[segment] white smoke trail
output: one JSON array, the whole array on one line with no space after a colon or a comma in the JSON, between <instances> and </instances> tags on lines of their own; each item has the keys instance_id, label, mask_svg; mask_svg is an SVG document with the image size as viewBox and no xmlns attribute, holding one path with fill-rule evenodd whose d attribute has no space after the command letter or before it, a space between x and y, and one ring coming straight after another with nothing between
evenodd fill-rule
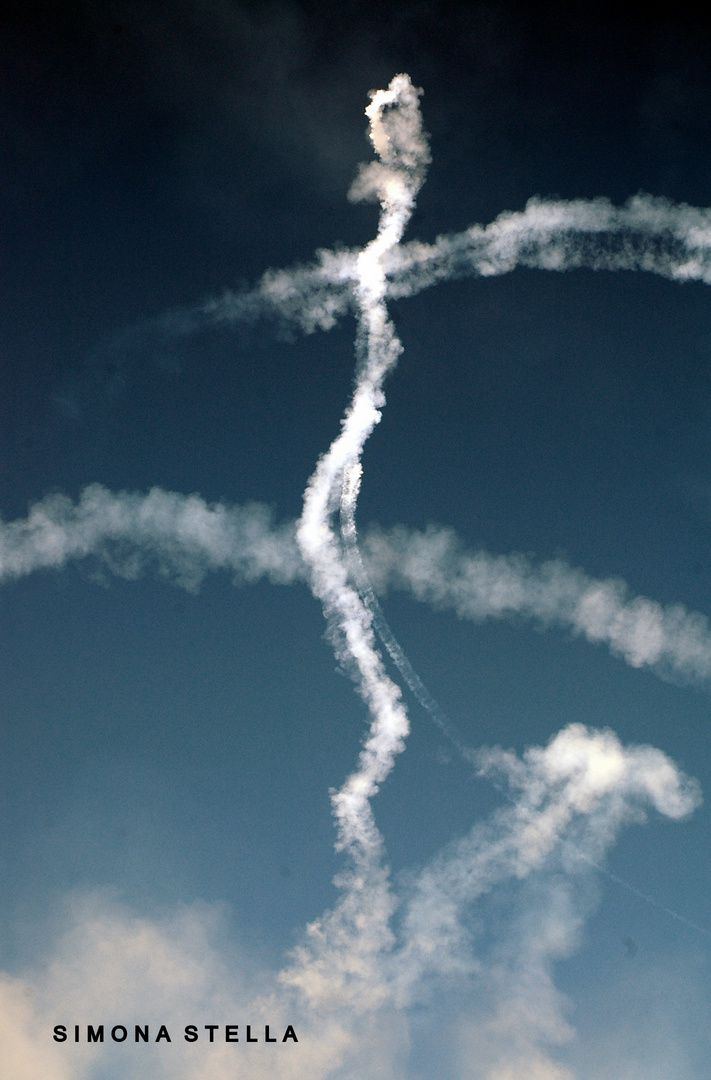
<instances>
[{"instance_id":1,"label":"white smoke trail","mask_svg":"<svg viewBox=\"0 0 711 1080\"><path fill-rule=\"evenodd\" d=\"M562 1077L565 1064L552 1060L572 1037L565 1000L553 983L554 964L575 950L590 903L590 859L602 859L622 824L640 820L650 806L673 820L686 815L698 804L698 790L660 751L644 746L623 747L612 732L595 732L576 724L555 736L547 746L529 748L521 759L503 750L481 751L481 768L499 773L512 786L513 802L449 847L419 873L402 897L402 919L373 958L372 971L348 968L358 959L349 940L331 933L342 928L321 920L321 937L312 932L301 969L294 964L279 975L257 967L243 944L231 942L223 911L200 903L154 919L135 915L101 895L71 900L67 928L35 964L13 979L0 972L0 1026L3 1064L13 1068L11 1080L93 1080L106 1076L134 1080L147 1075L165 1080L225 1080L233 1075L238 1050L240 1075L256 1080L278 1075L297 1080L354 1080L373 1075L389 1080L417 1074L418 1040L436 1038L441 1023L449 1030L436 1075L487 1080L509 1076ZM128 1024L167 1024L173 1044L156 1046L56 1044L48 1037L55 1023ZM185 1023L240 1023L240 1036L246 1022L296 1025L299 1047L254 1047L251 1054L220 1039L210 1045L201 1026L201 1041L188 1052L181 1036ZM469 909L495 889L507 894L511 911L504 936L495 913L481 930L467 922ZM352 984L369 974L368 992L355 995ZM305 992L295 999L293 985Z\"/></svg>"},{"instance_id":2,"label":"white smoke trail","mask_svg":"<svg viewBox=\"0 0 711 1080\"><path fill-rule=\"evenodd\" d=\"M309 571L312 591L321 600L338 655L353 668L358 687L372 714L371 728L359 761L359 768L332 798L339 829L339 845L370 867L381 846L372 817L369 800L390 771L396 755L402 750L409 726L398 688L388 677L374 643L370 613L348 580L348 567L331 523L343 477L348 471L358 467L363 446L381 415L384 379L395 364L402 348L386 312L383 258L399 242L411 212L430 157L418 107L418 94L405 74L394 77L387 91L375 91L366 112L370 121L369 137L380 160L362 168L349 194L354 199L379 199L381 211L377 237L358 254L356 296L359 312L358 348L359 367L355 389L341 425L342 431L319 462L305 492L303 513L297 527L297 541Z\"/></svg>"},{"instance_id":3,"label":"white smoke trail","mask_svg":"<svg viewBox=\"0 0 711 1080\"><path fill-rule=\"evenodd\" d=\"M489 225L474 224L461 233L438 237L432 244L415 241L392 246L382 257L386 299L410 297L437 283L472 276L498 276L522 267L561 271L584 267L596 270L643 270L674 280L711 282L711 211L640 193L618 208L605 198L566 201L532 198L521 212L504 211ZM306 332L331 329L340 317L358 309L359 251L320 251L317 262L310 266L267 272L255 290L239 293L227 292L190 313L197 318L200 310L207 321L240 321L272 316L292 322Z\"/></svg>"},{"instance_id":4,"label":"white smoke trail","mask_svg":"<svg viewBox=\"0 0 711 1080\"><path fill-rule=\"evenodd\" d=\"M523 555L495 555L481 550L468 552L452 530L432 526L423 532L399 526L386 532L372 526L364 533L362 558L358 550L349 493L343 505L343 537L350 575L370 611L371 622L416 698L428 710L442 730L456 741L451 724L417 675L382 614L377 596L394 588L434 607L454 610L458 616L476 622L514 618L531 621L545 628L560 628L602 645L633 667L650 669L660 676L705 686L711 678L711 630L706 616L677 604L664 606L649 598L633 595L621 579L596 579L558 559L536 565ZM152 571L193 592L209 572L228 571L236 586L265 578L280 585L305 581L307 571L295 540L296 522L274 523L272 510L263 504L227 505L154 488L146 494L110 491L96 483L83 490L76 504L64 495L50 495L32 506L26 518L0 524L0 586L40 570L61 569L71 562L86 560L103 570L130 580Z\"/></svg>"},{"instance_id":5,"label":"white smoke trail","mask_svg":"<svg viewBox=\"0 0 711 1080\"><path fill-rule=\"evenodd\" d=\"M297 538L311 575L312 590L322 602L339 657L355 662L358 687L372 714L370 731L356 771L332 798L339 829L339 845L351 854L356 869L338 882L345 890L337 907L308 928L309 939L294 955L292 966L282 973L282 982L298 988L313 1007L345 1005L358 1012L384 1008L393 997L401 1008L424 975L462 971L463 913L481 893L511 875L522 879L543 864L570 830L573 817L583 814L597 843L587 845L602 857L623 820L635 814L632 803L648 800L670 816L684 816L698 804L698 793L660 752L645 748L624 752L614 736L570 727L537 757L531 751L525 766L515 769L511 755L491 756L508 767L514 784L523 789L510 812L505 812L480 845L465 843L447 865L436 868L434 904L422 878L416 899L405 918L404 947L388 961L396 941L390 926L395 907L381 859L381 845L369 801L391 769L409 728L396 686L387 677L373 640L374 597L358 552L355 512L362 471L360 457L365 441L380 417L383 378L393 367L401 347L386 312L383 255L398 244L420 181L372 167L362 172L354 194L377 194L383 207L378 238L359 255L356 294L359 312L360 363L353 398L342 424L342 432L319 463L306 492ZM524 984L533 985L532 971L550 998L547 1023L533 1023L529 1032L516 1022L519 1058L529 1062L558 1022L551 968L553 958L566 954L557 933L557 950L535 946L536 964L524 964ZM419 126L406 111L394 112L399 129L380 130L378 106L398 104L397 77L386 94L375 94L369 111L372 143L386 166L397 160L394 142L404 126L408 145L421 143ZM340 485L341 537L346 558L330 523ZM424 691L402 650L390 634L391 651ZM610 809L596 813L602 796L610 794ZM411 155L420 172L426 153ZM541 993L530 1010L539 1019ZM520 977L515 992L502 997L521 998ZM536 773L530 786L524 772ZM411 97L409 79L401 87ZM525 935L528 953L533 941Z\"/></svg>"},{"instance_id":6,"label":"white smoke trail","mask_svg":"<svg viewBox=\"0 0 711 1080\"><path fill-rule=\"evenodd\" d=\"M653 637L654 648L643 657L640 648L641 630L648 629L650 612L658 623L670 622L662 606L640 597L625 605L626 587L622 581L594 582L557 560L537 572L545 582L553 576L566 579L567 588L556 587L556 593L566 595L577 591L578 604L559 608L555 620L558 625L569 625L595 642L602 638L599 617L587 628L581 614L599 605L586 603L584 597L607 597L607 624L618 632L611 635L613 652L621 653L636 667L659 660L659 633ZM456 727L421 680L385 618L360 552L355 517L355 495L349 489L360 484L360 470L353 470L350 476L344 477L341 506L341 531L353 579L371 614L375 630L413 695L463 759L479 767L482 753L465 743ZM465 592L470 605L475 599L472 577L450 551L442 566L435 567L447 548L460 548L452 532L429 529L427 534L417 535L414 565L419 570L409 582L408 570L413 570L413 559L403 558L402 542L414 538L401 527L392 531L402 541L387 552L402 588L408 582L422 598L423 586L436 591L438 606L446 606L445 593ZM502 600L506 596L503 611L511 615L512 592L518 591L518 602L514 608L515 614L553 621L550 597L543 608L532 602L531 591L540 600L541 589L525 588L536 572L521 555L498 560L481 551L474 557L478 566L487 565L487 587L478 589L475 621L502 616ZM673 653L688 675L691 657L696 660L697 675L706 676L707 666L700 658L710 659L711 636L706 618L695 612L691 617L676 605L674 612L674 624L685 623L697 640L691 653L674 634L662 634L666 657ZM613 873L578 847L568 846L579 860L644 902L698 933L711 938L710 932ZM386 538L372 531L369 538L377 547ZM422 564L428 541L433 541L424 574ZM519 590L511 590L512 576L519 573ZM625 638L635 646L633 652L620 647ZM380 559L381 587L388 570ZM500 565L505 565L507 581L500 582ZM617 599L616 611L610 612L609 598ZM502 587L490 588L496 575ZM491 595L498 596L498 604L491 605ZM526 606L520 599L528 594L529 602ZM633 626L637 615L642 626ZM456 605L461 616L461 604Z\"/></svg>"},{"instance_id":7,"label":"white smoke trail","mask_svg":"<svg viewBox=\"0 0 711 1080\"><path fill-rule=\"evenodd\" d=\"M331 797L338 828L337 848L349 852L354 869L336 880L343 890L339 904L309 928L310 940L295 955L293 966L281 976L288 985L297 986L312 1004L347 1000L352 1008L370 1010L382 1000L380 957L392 940L390 922L394 908L387 872L382 864L382 841L374 821L370 801L392 768L410 728L399 688L388 676L375 644L370 612L349 580L348 565L331 522L344 475L359 465L361 452L384 406L383 383L402 349L386 310L383 258L401 239L429 160L428 142L422 130L417 91L406 75L397 75L386 90L371 92L369 136L380 161L362 167L349 195L353 199L379 199L381 210L377 236L357 256L355 293L358 309L358 369L354 391L337 437L319 461L305 491L303 512L297 526L297 541L308 570L311 589L322 604L337 657L349 667L371 715L370 728L355 771Z\"/></svg>"},{"instance_id":8,"label":"white smoke trail","mask_svg":"<svg viewBox=\"0 0 711 1080\"><path fill-rule=\"evenodd\" d=\"M288 1076L313 1079L404 1075L376 1041L370 1058L360 1056L359 1035L374 1033L373 1015L386 1020L442 987L469 984L484 990L476 1024L476 1073L487 1080L524 1076L549 1080L570 1075L547 1052L570 1035L552 977L553 963L573 950L591 898L585 881L627 821L640 821L647 805L676 820L700 804L698 789L662 752L649 747L622 747L614 734L573 725L520 759L502 749L478 752L481 772L503 774L513 791L512 803L456 842L417 875L399 921L370 801L392 768L409 729L405 708L374 644L379 610L368 572L378 588L405 587L418 597L474 619L513 614L563 626L606 643L634 666L668 664L703 675L711 647L708 629L685 612L627 598L618 582L596 582L558 562L535 569L518 557L469 556L454 549L450 533L372 535L361 563L355 527L361 451L384 406L383 384L401 349L386 310L387 296L409 295L443 277L506 272L515 265L641 267L673 277L705 279L708 223L701 212L642 200L616 211L608 202L531 204L522 215L503 215L490 226L425 246L399 244L430 157L418 110L418 91L400 74L385 91L373 91L367 112L378 161L362 169L350 197L379 199L381 213L377 237L360 252L321 253L318 267L265 277L257 292L212 306L211 317L251 317L270 309L310 330L331 325L347 309L358 316L358 364L355 390L337 438L319 462L305 492L303 513L296 526L273 527L264 508L228 509L153 489L147 497L88 488L77 506L57 496L36 505L26 521L0 526L0 581L93 555L113 572L132 577L153 566L185 587L196 587L207 570L231 568L237 581L306 579L324 608L337 656L349 666L372 716L357 769L332 796L339 846L351 857L337 905L308 927L304 941L277 978L270 1000L293 1003L329 1027L331 1045L292 1063ZM177 1017L183 1002L175 1002L175 971L186 962L168 934L120 925L118 934L101 928L97 945L80 953L88 985L71 973L76 993L95 1006L97 987L109 1004L138 978L126 979L125 943L132 943L138 971L149 969ZM515 930L498 949L477 941L466 920L472 905L504 883L523 892ZM31 987L0 981L5 1016L24 1030L13 1051L20 1070L32 1047ZM232 1062L224 1054L206 1066L182 1063L175 1075L212 1080L225 1076ZM391 633L390 648L423 696L426 692ZM103 963L109 940L113 979L107 980ZM34 1056L34 1074L55 1068ZM340 500L342 536L332 525ZM267 996L248 1003L261 1016ZM218 991L215 999L231 1008L234 1000ZM256 1063L247 1075L267 1075ZM471 1076L470 1059L457 1072Z\"/></svg>"},{"instance_id":9,"label":"white smoke trail","mask_svg":"<svg viewBox=\"0 0 711 1080\"><path fill-rule=\"evenodd\" d=\"M344 473L341 494L341 533L351 576L368 611L377 634L408 687L422 707L426 710L435 724L452 743L464 759L473 760L471 749L464 744L454 726L422 681L390 627L385 617L365 566L359 546L355 512L362 470L358 462Z\"/></svg>"},{"instance_id":10,"label":"white smoke trail","mask_svg":"<svg viewBox=\"0 0 711 1080\"><path fill-rule=\"evenodd\" d=\"M462 233L437 238L433 245L412 242L393 253L387 267L391 297L411 296L440 281L474 275L493 276L510 272L518 266L559 271L582 267L598 270L644 270L677 281L698 280L711 283L711 211L640 193L618 208L605 198L566 201L531 198L522 212L505 211L487 226L473 225Z\"/></svg>"},{"instance_id":11,"label":"white smoke trail","mask_svg":"<svg viewBox=\"0 0 711 1080\"><path fill-rule=\"evenodd\" d=\"M358 250L318 250L316 264L285 270L267 270L256 289L239 293L226 290L222 297L210 300L189 312L201 325L205 322L252 322L265 317L270 317L298 325L305 333L313 333L316 329L331 330L344 315L355 310L353 284L357 276Z\"/></svg>"},{"instance_id":12,"label":"white smoke trail","mask_svg":"<svg viewBox=\"0 0 711 1080\"><path fill-rule=\"evenodd\" d=\"M512 789L512 803L447 849L419 874L403 917L402 945L393 964L396 1000L403 1005L432 994L437 982L473 996L472 1016L463 1026L476 1029L477 1075L488 1078L522 1076L562 1077L570 1074L548 1058L549 1047L569 1041L574 1033L565 1019L565 1002L552 980L554 963L570 955L579 944L582 925L593 904L590 876L598 869L623 824L643 821L647 805L676 820L692 812L701 802L697 783L683 776L663 753L649 746L623 747L612 731L594 731L575 723L557 734L546 747L529 748L521 758L498 749L480 752L481 771L503 775ZM467 924L467 914L484 895L508 882L518 898L518 916L511 920L506 940L487 950L481 926L476 934Z\"/></svg>"},{"instance_id":13,"label":"white smoke trail","mask_svg":"<svg viewBox=\"0 0 711 1080\"><path fill-rule=\"evenodd\" d=\"M664 606L643 596L630 597L627 585L619 579L595 579L557 559L535 566L523 555L494 556L484 551L466 553L452 531L431 526L425 533L396 528L385 534L371 529L364 542L367 563L376 591L392 588L403 588L420 600L438 607L451 608L461 617L477 622L512 617L529 619L544 627L561 627L594 643L602 643L633 668L653 668L660 675L705 685L711 676L711 633L707 617L677 604Z\"/></svg>"},{"instance_id":14,"label":"white smoke trail","mask_svg":"<svg viewBox=\"0 0 711 1080\"><path fill-rule=\"evenodd\" d=\"M441 996L450 1001L463 1031L476 1029L476 1045L454 1074L469 1077L473 1061L482 1080L518 1075L567 1076L567 1071L549 1058L550 1049L571 1039L574 1033L565 1017L565 1001L553 982L554 965L578 947L583 922L594 903L593 876L623 825L643 821L648 806L676 821L691 813L701 802L697 784L683 775L662 752L648 746L623 747L612 731L592 731L577 723L558 733L546 747L530 747L521 758L497 748L478 752L482 772L499 774L512 788L512 803L454 843L420 871L401 903L401 918L389 938L371 953L367 971L335 911L309 928L309 941L295 954L293 966L282 972L282 983L300 988L309 1006L325 1015L350 1011L352 1024L368 1010L387 1018L391 1008L407 1013L414 1006L432 1006ZM493 890L510 892L517 910L502 941L499 926L478 927L468 919L475 906ZM364 917L360 933L367 937L371 929ZM371 916L377 921L382 913L376 908ZM360 992L353 992L356 973Z\"/></svg>"},{"instance_id":15,"label":"white smoke trail","mask_svg":"<svg viewBox=\"0 0 711 1080\"><path fill-rule=\"evenodd\" d=\"M650 746L623 747L614 732L591 730L574 723L553 737L547 747L526 749L522 759L499 749L478 751L481 774L503 777L511 789L515 800L484 825L476 823L467 837L454 844L420 874L406 917L408 950L413 968L409 980L414 987L428 968L449 971L461 964L461 913L481 895L509 876L520 881L554 863L567 874L589 874L592 864L602 862L620 827L627 822L644 820L643 806L650 805L669 818L680 819L693 811L701 802L697 783L685 777L662 752Z\"/></svg>"},{"instance_id":16,"label":"white smoke trail","mask_svg":"<svg viewBox=\"0 0 711 1080\"><path fill-rule=\"evenodd\" d=\"M0 585L42 569L60 569L72 560L93 559L112 573L131 580L152 569L194 592L208 571L231 570L236 584L266 578L276 583L288 583L304 577L304 569L294 537L294 524L275 525L270 509L262 504L251 504L241 507L207 503L197 495L186 496L154 488L147 495L125 492L114 494L97 483L84 489L76 505L64 495L50 495L32 506L26 519L0 525Z\"/></svg>"}]
</instances>

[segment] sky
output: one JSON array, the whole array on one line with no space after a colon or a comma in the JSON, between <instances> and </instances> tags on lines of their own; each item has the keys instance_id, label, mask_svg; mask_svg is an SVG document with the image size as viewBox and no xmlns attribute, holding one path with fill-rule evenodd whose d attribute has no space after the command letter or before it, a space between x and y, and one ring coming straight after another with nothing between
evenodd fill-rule
<instances>
[{"instance_id":1,"label":"sky","mask_svg":"<svg viewBox=\"0 0 711 1080\"><path fill-rule=\"evenodd\" d=\"M8 6L1 17L0 324L0 1065L15 1080L264 1080L708 1080L711 980L710 860L711 490L711 34L679 10L642 20L620 7L513 3L49 2ZM87 1043L87 1025L102 1025L104 1043ZM150 1043L134 1042L134 1025L149 1026Z\"/></svg>"}]
</instances>

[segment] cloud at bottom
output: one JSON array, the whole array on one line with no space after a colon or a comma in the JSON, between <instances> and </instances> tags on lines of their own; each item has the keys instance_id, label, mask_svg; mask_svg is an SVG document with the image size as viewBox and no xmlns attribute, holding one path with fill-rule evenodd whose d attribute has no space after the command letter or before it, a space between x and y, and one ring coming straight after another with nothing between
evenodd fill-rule
<instances>
[{"instance_id":1,"label":"cloud at bottom","mask_svg":"<svg viewBox=\"0 0 711 1080\"><path fill-rule=\"evenodd\" d=\"M622 825L642 822L650 807L673 820L687 816L701 802L698 788L659 750L643 746L623 747L614 733L570 725L543 747L531 747L520 757L497 748L479 751L480 770L508 786L509 795L495 813L446 847L431 863L393 883L386 868L350 866L335 880L341 892L335 906L306 927L280 970L267 970L247 946L238 944L225 909L204 903L181 907L160 917L139 915L106 893L74 894L67 898L54 940L41 961L0 976L0 1039L4 1061L18 1080L129 1080L146 1075L177 1080L220 1080L238 1074L255 1080L274 1075L290 1078L425 1077L435 1047L438 1077L495 1080L524 1076L544 1080L603 1074L601 1052L580 1041L571 1020L574 1005L555 984L555 967L580 947L585 919L596 906L598 872ZM104 1043L87 1043L87 1025L104 1025ZM149 1026L149 1043L134 1042L134 1025ZM598 1059L595 1067L574 1068L576 1054ZM239 1043L225 1040L225 1025L238 1025ZM126 1041L113 1041L111 1031L119 1024L127 1029ZM54 1042L54 1025L65 1025L67 1041ZM195 1025L197 1041L184 1039L186 1025ZM246 1044L247 1023L260 1042ZM688 1062L689 1055L680 1043L676 1058ZM665 1075L696 1076L688 1067ZM298 1038L282 1041L289 1024ZM263 1041L267 1023L276 1044ZM206 1025L218 1025L212 1043Z\"/></svg>"}]
</instances>

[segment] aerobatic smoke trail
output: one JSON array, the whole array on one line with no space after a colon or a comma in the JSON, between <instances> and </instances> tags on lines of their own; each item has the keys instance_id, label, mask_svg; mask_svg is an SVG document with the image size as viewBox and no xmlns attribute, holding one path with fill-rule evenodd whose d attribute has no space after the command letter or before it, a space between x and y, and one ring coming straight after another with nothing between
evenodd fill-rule
<instances>
[{"instance_id":1,"label":"aerobatic smoke trail","mask_svg":"<svg viewBox=\"0 0 711 1080\"><path fill-rule=\"evenodd\" d=\"M370 125L368 132L379 160L363 166L348 195L352 200L377 199L381 206L376 238L358 255L356 294L358 309L357 380L338 435L318 463L305 490L304 509L296 528L296 539L309 572L311 591L320 599L337 658L349 669L372 717L357 769L331 798L338 829L337 849L349 851L354 869L336 880L343 892L335 908L309 927L310 943L296 951L294 964L281 975L283 983L299 987L311 1002L348 1001L350 1007L369 1010L387 994L379 969L381 957L393 940L390 922L395 907L383 861L383 843L375 823L370 801L388 775L410 729L399 687L390 679L375 644L371 613L349 580L349 565L332 524L345 478L359 473L362 448L378 421L385 402L383 383L403 349L386 311L384 257L400 240L430 159L427 138L422 131L417 91L407 75L394 76L387 90L373 91L366 112ZM358 484L351 486L353 505L358 495Z\"/></svg>"},{"instance_id":2,"label":"aerobatic smoke trail","mask_svg":"<svg viewBox=\"0 0 711 1080\"><path fill-rule=\"evenodd\" d=\"M409 725L398 687L388 677L374 643L371 614L349 581L349 571L330 521L344 477L359 469L361 450L379 418L384 401L383 383L402 350L385 307L386 283L382 260L401 239L429 160L428 145L421 126L417 92L406 75L397 75L386 90L373 92L366 112L370 121L369 137L380 160L362 167L349 195L353 199L379 199L381 212L377 236L358 256L356 294L359 313L357 382L339 434L319 462L305 492L303 513L297 527L297 541L309 571L312 590L322 602L337 653L352 668L360 691L370 710L373 722L356 771L332 798L338 824L340 845L368 864L381 847L368 802L391 769L395 756L403 749ZM358 485L351 486L355 501Z\"/></svg>"},{"instance_id":3,"label":"aerobatic smoke trail","mask_svg":"<svg viewBox=\"0 0 711 1080\"><path fill-rule=\"evenodd\" d=\"M395 1000L401 1007L412 1000L413 987L427 974L467 973L463 910L501 879L529 877L567 837L580 813L587 817L587 848L602 856L622 821L634 814L633 801L650 801L670 817L686 815L699 803L698 791L659 752L646 748L624 752L613 734L589 733L579 725L562 732L545 751L531 752L526 765L497 752L485 766L502 768L521 792L490 833L479 828L431 873L426 869L405 918L402 946L389 965L383 963L386 951L393 953L396 940L389 924L395 907L382 861L382 842L369 804L403 748L409 726L398 688L388 677L374 642L374 622L402 673L444 731L447 721L423 686L383 618L358 549L355 514L362 473L361 452L384 406L383 383L402 349L386 310L385 258L398 246L429 156L420 123L416 94L406 76L395 76L387 90L371 94L369 135L381 162L362 169L350 197L378 197L382 205L378 236L357 256L354 291L358 321L356 386L339 435L319 462L307 487L296 539L309 570L312 590L322 603L337 656L349 666L372 716L369 733L356 770L331 798L339 830L338 847L350 852L355 869L336 881L344 890L337 907L308 928L310 941L295 952L292 966L281 973L282 983L299 988L312 1005L339 1002L361 1011ZM510 1011L512 999L521 998L521 982L531 984L530 952L535 953L534 974L549 1007L547 1019L536 1005L530 1030L515 1033L521 1065L536 1059L548 1066L538 1047L564 1028L551 978L551 960L570 950L580 919L567 886L563 903L569 915L558 922L555 946L546 951L524 934L524 978L516 971L496 1004L498 1012ZM340 504L341 546L330 520ZM610 792L612 812L597 809ZM528 772L536 775L530 792Z\"/></svg>"},{"instance_id":4,"label":"aerobatic smoke trail","mask_svg":"<svg viewBox=\"0 0 711 1080\"><path fill-rule=\"evenodd\" d=\"M386 312L383 258L400 240L429 161L428 143L422 130L417 91L407 75L397 75L386 90L371 92L369 136L380 161L362 167L349 195L353 200L378 198L381 210L377 236L358 255L356 294L358 308L357 371L355 388L338 436L319 461L305 491L303 512L297 526L297 541L308 570L311 589L322 604L336 654L352 674L371 715L370 728L355 771L331 797L338 828L337 847L350 853L355 870L337 880L344 890L339 905L310 929L311 947L297 953L293 967L281 975L285 983L298 986L308 997L333 998L334 958L322 954L338 941L335 969L339 974L339 990L354 1006L361 1002L370 1009L379 996L378 958L393 939L390 923L394 908L386 870L382 865L382 841L369 802L389 773L410 729L399 687L389 678L375 644L370 612L349 580L349 568L330 518L337 510L343 478L359 467L362 448L381 415L384 379L396 362L402 348ZM324 960L330 974L323 977Z\"/></svg>"},{"instance_id":5,"label":"aerobatic smoke trail","mask_svg":"<svg viewBox=\"0 0 711 1080\"><path fill-rule=\"evenodd\" d=\"M431 526L425 532L398 526L386 532L372 526L364 534L362 556L357 545L353 497L346 485L341 532L350 576L369 610L372 624L413 693L450 738L451 726L407 659L381 611L378 595L393 589L402 590L415 599L477 623L505 619L528 619L543 628L559 628L604 646L632 667L652 669L658 675L707 686L711 677L711 630L706 616L677 604L664 606L644 596L634 596L622 579L596 579L558 559L536 564L521 554L497 555L481 550L468 552L452 530ZM76 503L57 493L34 503L25 519L0 523L0 586L40 570L63 569L68 563L86 560L98 570L131 580L153 571L191 592L197 589L208 572L228 571L236 586L266 578L277 585L304 581L307 572L295 539L296 522L275 523L270 508L257 502L240 506L207 503L203 498L152 488L147 494L109 491L98 483L86 487ZM346 473L352 484L357 471Z\"/></svg>"},{"instance_id":6,"label":"aerobatic smoke trail","mask_svg":"<svg viewBox=\"0 0 711 1080\"><path fill-rule=\"evenodd\" d=\"M208 571L227 570L233 573L235 583L255 581L264 576L276 583L289 583L304 577L304 567L294 539L294 522L275 526L270 508L260 503L235 506L208 503L198 495L184 495L153 488L146 495L133 492L114 493L97 483L85 488L76 504L62 494L49 495L31 507L26 519L0 524L0 585L40 570L63 568L68 562L85 559L98 560L100 568L130 580L152 569L190 591L195 591Z\"/></svg>"},{"instance_id":7,"label":"aerobatic smoke trail","mask_svg":"<svg viewBox=\"0 0 711 1080\"><path fill-rule=\"evenodd\" d=\"M460 233L438 237L432 245L415 240L390 246L382 255L381 268L385 278L383 297L393 299L411 297L437 283L472 276L499 276L520 267L560 271L584 267L596 270L643 270L675 281L711 281L711 209L672 203L661 197L639 194L618 208L605 198L566 201L531 198L522 212L505 211L485 227L476 223ZM303 331L330 330L342 316L358 310L359 251L319 251L316 264L266 272L255 290L240 293L226 292L221 298L210 300L188 312L195 328L200 320L227 322L273 317L298 325Z\"/></svg>"},{"instance_id":8,"label":"aerobatic smoke trail","mask_svg":"<svg viewBox=\"0 0 711 1080\"><path fill-rule=\"evenodd\" d=\"M558 561L533 568L525 558L463 553L446 530L371 532L360 553L355 522L363 446L382 415L384 381L402 350L386 308L387 297L411 295L436 281L469 273L500 274L516 266L642 268L679 279L711 280L711 214L640 197L618 211L607 202L529 203L525 211L429 245L400 243L430 158L414 88L407 75L396 75L387 90L371 91L368 132L378 160L361 168L349 197L380 201L377 237L359 252L321 252L316 267L267 273L256 291L193 310L215 318L251 318L271 311L314 331L352 310L358 319L356 384L338 434L308 481L300 521L274 526L265 507L232 508L154 489L147 496L88 487L77 504L55 495L34 506L26 521L0 524L0 582L90 556L125 578L152 568L194 589L208 570L229 569L237 583L266 576L274 582L306 581L322 604L335 654L351 674L370 712L370 726L355 770L331 797L338 830L337 847L350 857L336 905L312 923L267 995L234 988L216 961L205 983L223 1008L245 1000L254 1013L285 1002L319 1032L290 1067L293 1080L403 1076L410 1033L402 1011L442 989L460 994L458 1024L469 1025L473 1051L456 1074L499 1080L521 1077L562 1080L572 1074L549 1058L547 1048L572 1037L553 978L553 963L572 952L592 902L589 881L624 823L641 820L650 805L670 819L682 819L701 803L699 789L659 749L622 745L615 734L571 723L542 747L529 747L521 757L498 748L465 753L484 775L500 775L512 793L507 804L410 877L400 895L401 919L393 921L396 902L370 803L403 749L409 726L399 687L389 678L374 638L377 631L411 689L446 734L465 749L398 644L380 609L377 593L393 586L472 620L518 615L602 641L634 667L653 666L705 680L711 673L711 635L703 617L628 596L619 582L596 581ZM165 1001L182 1000L172 972L190 967L203 973L203 938L196 937L200 963L174 943L173 927L127 926L115 917L92 938L86 916L77 931L83 979L72 965L56 962L29 982L10 984L0 975L0 1021L9 1014L18 1032L11 1053L37 1075L50 1075L34 1050L33 1032L72 986L84 1009L103 1001L109 1012L146 969ZM503 884L519 905L503 943L479 944L466 918L474 903ZM190 1061L172 1076L212 1079L226 1075L234 1059L216 1056L203 1068ZM392 1032L396 1015L403 1050L400 1062L372 1035L378 1025ZM263 1080L265 1066L255 1061L246 1075ZM81 1059L75 1075L96 1075ZM51 1078L65 1078L64 1059ZM479 999L466 1015L473 988ZM340 534L332 520L340 510Z\"/></svg>"},{"instance_id":9,"label":"aerobatic smoke trail","mask_svg":"<svg viewBox=\"0 0 711 1080\"><path fill-rule=\"evenodd\" d=\"M458 616L475 622L514 617L529 619L544 627L561 627L594 643L603 643L633 668L651 668L661 675L708 685L711 674L711 637L707 618L699 612L690 612L678 603L664 606L643 596L630 597L627 585L619 579L595 579L557 558L535 566L523 555L494 556L484 551L466 552L452 531L434 527L421 532L396 527L385 534L372 529L365 539L366 559L377 591L397 587L436 607L453 609Z\"/></svg>"},{"instance_id":10,"label":"aerobatic smoke trail","mask_svg":"<svg viewBox=\"0 0 711 1080\"><path fill-rule=\"evenodd\" d=\"M344 544L351 576L368 611L377 634L410 690L423 708L427 711L435 724L453 744L465 759L473 761L473 752L461 740L456 729L418 675L397 639L385 617L365 566L359 546L355 512L362 471L359 461L344 473L341 494L341 537Z\"/></svg>"}]
</instances>

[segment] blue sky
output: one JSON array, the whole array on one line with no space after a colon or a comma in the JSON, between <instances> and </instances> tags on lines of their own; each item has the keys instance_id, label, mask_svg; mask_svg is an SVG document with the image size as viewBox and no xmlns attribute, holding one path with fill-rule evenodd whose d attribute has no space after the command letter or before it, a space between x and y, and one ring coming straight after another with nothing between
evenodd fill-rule
<instances>
[{"instance_id":1,"label":"blue sky","mask_svg":"<svg viewBox=\"0 0 711 1080\"><path fill-rule=\"evenodd\" d=\"M4 15L2 112L8 150L3 178L0 473L1 729L0 1053L18 1079L253 1076L596 1080L603 1077L704 1080L709 1048L709 787L709 434L709 248L708 185L709 32L678 16L639 20L570 6L347 4L336 14L328 4L41 4ZM450 725L448 738L382 648L384 677L401 686L411 731L382 754L380 792L344 811L370 720L345 641L343 567L359 593L334 514L332 562L293 534L309 477L335 437L353 388L358 334L360 372L386 338L361 335L385 305L403 352L388 379L382 419L364 444L357 514L363 557L389 626ZM378 194L404 179L416 202L400 243L381 257L400 294L364 299L355 258L378 233ZM347 197L361 164L375 161L363 109L403 71L421 88L422 135L413 102L383 107L390 142L368 202ZM171 1045L54 1043L54 1024L167 1024ZM185 1044L185 1024L295 1025L299 1045ZM426 280L424 244L497 221L470 242L465 271L444 253L440 281ZM335 326L302 326L309 303L346 297ZM356 621L366 638L372 605L361 579ZM317 281L310 270L319 250L335 253ZM358 839L369 813L381 839ZM420 158L401 165L413 139Z\"/></svg>"}]
</instances>

